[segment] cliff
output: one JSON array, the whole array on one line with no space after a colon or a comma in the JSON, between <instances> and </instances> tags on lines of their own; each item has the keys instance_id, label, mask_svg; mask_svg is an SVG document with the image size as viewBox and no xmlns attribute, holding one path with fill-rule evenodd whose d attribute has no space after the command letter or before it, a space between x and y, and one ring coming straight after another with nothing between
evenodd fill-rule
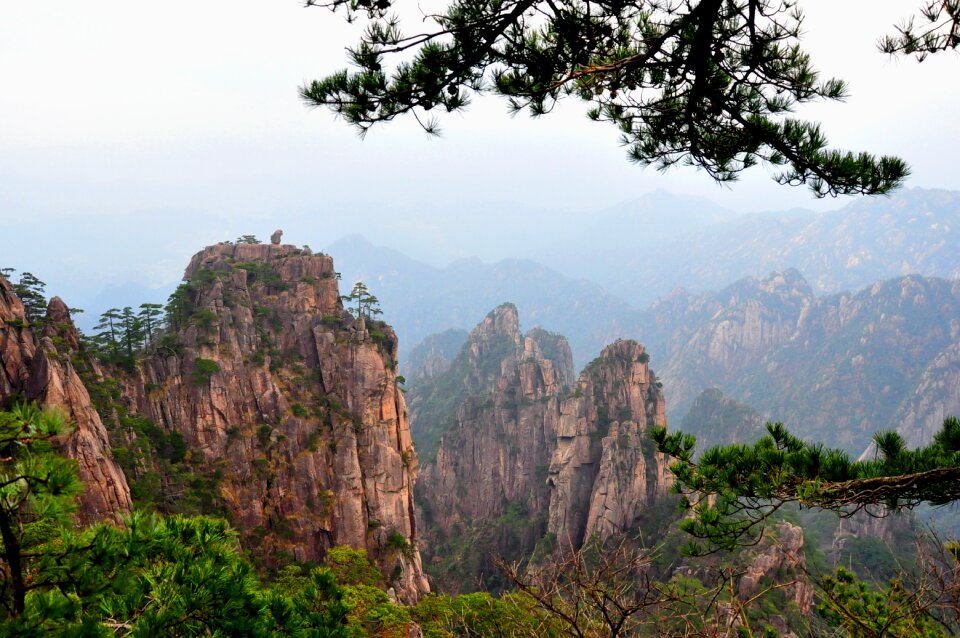
<instances>
[{"instance_id":1,"label":"cliff","mask_svg":"<svg viewBox=\"0 0 960 638\"><path fill-rule=\"evenodd\" d=\"M578 548L585 537L596 534L602 538L627 531L665 490L667 469L644 434L651 425L665 423L663 398L642 346L623 340L610 345L573 383L570 349L564 338L536 328L522 335L516 307L507 303L494 310L474 329L448 371L410 389L415 431L441 437L434 458L426 461L417 494L431 560L430 572L452 591L500 586L491 555L513 560L528 558L539 544L567 543Z\"/></svg>"},{"instance_id":2,"label":"cliff","mask_svg":"<svg viewBox=\"0 0 960 638\"><path fill-rule=\"evenodd\" d=\"M802 314L814 301L814 293L798 271L789 270L760 279L745 279L725 289L720 296L721 302L710 318L685 339L662 372L669 389L671 410L684 413L700 390L711 387L723 387L735 382L745 370L753 368L772 350L786 342L793 333ZM694 309L703 304L690 303ZM695 309L692 317L700 316Z\"/></svg>"},{"instance_id":3,"label":"cliff","mask_svg":"<svg viewBox=\"0 0 960 638\"><path fill-rule=\"evenodd\" d=\"M21 398L34 401L41 405L61 408L69 418L74 430L61 442L61 447L69 457L77 460L80 476L86 488L79 500L78 519L84 523L106 518L116 518L131 509L130 491L124 474L112 457L108 434L75 367L75 359L89 363L81 350L79 336L70 318L67 306L57 297L51 299L42 325L30 326L22 305L7 279L0 277L0 403Z\"/></svg>"},{"instance_id":4,"label":"cliff","mask_svg":"<svg viewBox=\"0 0 960 638\"><path fill-rule=\"evenodd\" d=\"M432 557L451 556L440 577L452 577L444 583L453 590L476 588L479 583L462 578L495 578L497 571L491 560L495 554L518 559L545 533L550 493L544 479L550 461L563 386L571 381L564 372L572 367L572 357L565 341L542 331L525 336L520 332L517 308L509 303L496 308L473 330L449 371L434 378L435 384L422 390L426 395L412 396L412 404L437 403L444 388L452 388L458 404L428 405L413 417L427 433L441 430L449 417L454 424L444 431L433 461L425 464L418 488L418 501L430 534L429 551ZM559 365L545 355L536 335L563 359ZM442 424L423 424L423 414L437 415ZM454 415L441 415L442 409L454 409Z\"/></svg>"},{"instance_id":5,"label":"cliff","mask_svg":"<svg viewBox=\"0 0 960 638\"><path fill-rule=\"evenodd\" d=\"M175 292L171 324L123 389L127 418L146 419L162 432L152 438L183 442L176 460L189 468L190 476L206 479L221 506L239 528L243 544L268 564L282 560L320 561L329 547L344 544L368 550L404 601L413 601L429 589L421 571L412 489L418 470L404 399L396 383L397 337L384 322L357 320L342 308L332 258L288 245L222 244L208 247L193 257L185 273L186 284ZM144 479L157 471L157 454L142 454L131 462L133 472ZM125 442L134 450L145 429L127 428Z\"/></svg>"},{"instance_id":6,"label":"cliff","mask_svg":"<svg viewBox=\"0 0 960 638\"><path fill-rule=\"evenodd\" d=\"M571 396L562 402L547 482L551 489L548 531L560 542L577 548L594 533L602 540L628 530L664 491L667 484L667 464L646 434L650 427L666 424L664 399L655 377L648 365L649 357L642 346L632 341L617 341L607 347L581 374Z\"/></svg>"}]
</instances>

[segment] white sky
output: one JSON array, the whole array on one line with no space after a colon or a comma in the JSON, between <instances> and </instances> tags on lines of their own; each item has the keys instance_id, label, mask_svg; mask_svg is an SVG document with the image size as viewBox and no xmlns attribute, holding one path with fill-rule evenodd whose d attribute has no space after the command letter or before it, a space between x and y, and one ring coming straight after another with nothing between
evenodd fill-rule
<instances>
[{"instance_id":1,"label":"white sky","mask_svg":"<svg viewBox=\"0 0 960 638\"><path fill-rule=\"evenodd\" d=\"M504 102L492 97L477 101L468 113L444 118L442 139L428 138L412 121L398 121L373 132L364 140L325 110L307 110L296 97L299 84L345 66L344 46L355 43L356 27L320 8L306 9L296 0L174 0L148 4L116 0L32 2L0 0L0 225L105 215L142 216L144 224L162 223L158 211L188 210L198 219L263 220L265 229L287 213L327 215L334 235L314 242L323 245L345 231L364 232L350 226L350 211L378 209L396 224L396 212L415 207L450 216L489 206L594 211L659 188L709 198L725 206L745 211L793 207L839 207L843 202L814 202L802 188L776 187L763 167L755 169L738 184L723 189L690 168L663 174L627 163L612 126L588 122L576 102L542 120L507 116ZM803 113L821 119L834 146L901 155L914 167L910 186L956 188L956 148L960 135L960 58L951 52L918 64L911 59L893 60L875 51L875 40L919 6L921 0L806 0L808 46L820 70L848 79L853 97L846 103L813 107ZM200 237L183 237L185 253L198 248Z\"/></svg>"}]
</instances>

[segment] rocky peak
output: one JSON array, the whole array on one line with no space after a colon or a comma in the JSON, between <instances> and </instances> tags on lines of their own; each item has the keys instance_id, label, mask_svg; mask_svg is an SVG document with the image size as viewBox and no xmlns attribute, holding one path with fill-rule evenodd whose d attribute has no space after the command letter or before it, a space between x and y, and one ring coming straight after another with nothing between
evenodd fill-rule
<instances>
[{"instance_id":1,"label":"rocky peak","mask_svg":"<svg viewBox=\"0 0 960 638\"><path fill-rule=\"evenodd\" d=\"M342 307L332 258L287 244L220 244L207 247L192 258L185 272L186 283L178 289L171 325L126 390L129 411L184 439L187 460L203 477L214 477L216 497L241 531L242 542L270 562L289 554L301 561L320 561L329 547L344 544L368 550L403 600L412 601L429 589L421 571L412 492L418 469L404 398L397 385L397 337L385 322L354 317Z\"/></svg>"},{"instance_id":2,"label":"rocky peak","mask_svg":"<svg viewBox=\"0 0 960 638\"><path fill-rule=\"evenodd\" d=\"M656 452L648 435L650 427L666 424L665 404L660 386L649 366L649 357L641 344L631 340L618 340L606 348L581 374L570 397L563 401L557 427L555 449L551 459L547 481L551 488L549 531L560 542L576 547L594 533L603 539L628 530L656 500L664 495L668 486L666 459Z\"/></svg>"},{"instance_id":3,"label":"rocky peak","mask_svg":"<svg viewBox=\"0 0 960 638\"><path fill-rule=\"evenodd\" d=\"M665 423L663 399L643 346L630 340L611 343L573 384L571 352L565 338L535 328L522 337L514 307L502 305L480 323L448 371L411 390L416 432L444 432L434 459L425 463L418 493L434 559L438 548L469 544L469 549L433 573L455 591L478 586L463 580L463 572L487 580L497 572L487 557L498 554L512 561L529 557L539 541L568 541L577 547L585 536L595 533L604 538L627 530L666 488L665 463L656 455L646 433L649 426ZM485 365L491 382L453 400L438 388L464 388L463 378L484 376L475 371ZM475 356L496 337L502 338L494 358Z\"/></svg>"},{"instance_id":4,"label":"rocky peak","mask_svg":"<svg viewBox=\"0 0 960 638\"><path fill-rule=\"evenodd\" d=\"M69 349L75 352L81 349L79 333L72 320L68 306L60 297L54 296L49 300L44 329L44 336L52 338L56 336L61 338Z\"/></svg>"},{"instance_id":5,"label":"rocky peak","mask_svg":"<svg viewBox=\"0 0 960 638\"><path fill-rule=\"evenodd\" d=\"M769 352L789 342L817 302L811 288L796 270L790 269L782 272L775 272L761 279L747 278L729 286L716 296L718 304L711 316L684 338L682 345L672 352L667 365L662 371L665 382L670 390L670 409L685 413L701 389L725 385L737 377L740 371L761 362Z\"/></svg>"},{"instance_id":6,"label":"rocky peak","mask_svg":"<svg viewBox=\"0 0 960 638\"><path fill-rule=\"evenodd\" d=\"M469 334L467 343L470 361L476 374L471 379L470 386L481 387L489 387L499 375L500 370L498 364L507 356L522 348L522 335L520 331L517 307L511 303L505 303L491 311Z\"/></svg>"},{"instance_id":7,"label":"rocky peak","mask_svg":"<svg viewBox=\"0 0 960 638\"><path fill-rule=\"evenodd\" d=\"M521 334L518 310L515 304L507 302L493 309L470 333L470 341L474 343L482 343L496 337L505 337L513 340L519 344Z\"/></svg>"}]
</instances>

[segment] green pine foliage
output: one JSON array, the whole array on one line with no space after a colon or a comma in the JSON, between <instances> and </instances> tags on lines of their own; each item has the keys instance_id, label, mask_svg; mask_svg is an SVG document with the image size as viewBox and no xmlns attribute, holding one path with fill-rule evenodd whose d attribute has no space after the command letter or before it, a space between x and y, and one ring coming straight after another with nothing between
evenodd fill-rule
<instances>
[{"instance_id":1,"label":"green pine foliage","mask_svg":"<svg viewBox=\"0 0 960 638\"><path fill-rule=\"evenodd\" d=\"M692 542L687 550L693 554L720 549L732 549L742 543L753 543L763 530L766 519L785 504L795 502L807 506L846 512L871 507L893 511L925 503L940 505L956 501L960 496L960 419L948 417L930 445L913 450L907 449L900 434L889 432L875 434L876 458L853 461L846 452L803 441L790 434L782 423L767 423L767 435L754 444L735 444L710 448L695 463L693 455L695 437L678 431L669 435L664 427L651 432L660 450L675 459L670 469L676 478L675 488L686 496L682 502L694 515L680 523L684 530L707 543Z\"/></svg>"},{"instance_id":2,"label":"green pine foliage","mask_svg":"<svg viewBox=\"0 0 960 638\"><path fill-rule=\"evenodd\" d=\"M463 111L473 96L492 93L505 97L511 112L527 111L534 118L549 114L562 99L577 99L589 104L588 117L615 126L630 161L663 169L679 164L696 166L720 183L737 180L741 172L759 163L772 167L777 183L808 186L816 196L884 193L899 186L910 171L900 158L831 149L819 124L792 115L803 103L845 99L848 86L840 79L821 77L803 47L803 15L796 0L623 2L504 0L452 0L416 22L415 36L404 32L392 0L307 0L307 4L345 10L350 21L365 16L367 24L359 43L348 50L353 71L344 69L301 87L301 96L310 106L326 106L364 133L374 125L410 113L428 133L439 131L435 112ZM956 38L928 43L910 29L892 50L915 51L956 46ZM957 36L958 12L949 8L934 32ZM939 14L942 2L930 2Z\"/></svg>"}]
</instances>

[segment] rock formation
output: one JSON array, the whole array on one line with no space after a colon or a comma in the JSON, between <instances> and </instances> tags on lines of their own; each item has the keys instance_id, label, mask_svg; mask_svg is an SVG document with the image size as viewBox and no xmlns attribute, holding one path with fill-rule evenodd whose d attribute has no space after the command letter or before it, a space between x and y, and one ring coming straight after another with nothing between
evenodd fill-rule
<instances>
[{"instance_id":1,"label":"rock formation","mask_svg":"<svg viewBox=\"0 0 960 638\"><path fill-rule=\"evenodd\" d=\"M805 557L803 552L804 540L802 528L786 521L777 523L772 534L768 534L768 539L748 557L748 563L738 583L738 594L741 600L747 600L761 592L763 580L775 582L778 574L797 574L796 578L786 584L785 591L790 601L796 604L799 612L805 615L809 614L813 607L813 588L808 579L800 577L805 567Z\"/></svg>"},{"instance_id":2,"label":"rock formation","mask_svg":"<svg viewBox=\"0 0 960 638\"><path fill-rule=\"evenodd\" d=\"M173 323L125 389L128 413L147 418L167 433L178 433L186 443L186 460L196 473L216 482L216 492L242 534L242 543L269 563L287 556L303 561L320 561L330 546L345 544L369 551L403 601L413 601L429 589L421 570L412 494L419 464L411 439L405 403L396 381L397 337L384 322L368 320L365 327L342 308L332 258L274 244L219 244L205 249L193 257L185 273L186 284L176 292Z\"/></svg>"},{"instance_id":3,"label":"rock formation","mask_svg":"<svg viewBox=\"0 0 960 638\"><path fill-rule=\"evenodd\" d=\"M431 531L430 554L435 554L442 543L469 542L469 561L480 563L469 567L461 560L451 567L451 576L462 570L459 583L449 582L455 589L477 587L478 582L467 582L464 578L489 577L497 572L491 561L494 553L517 559L545 533L550 490L545 481L555 438L555 430L564 383L571 382L565 371L572 367L572 358L566 342L551 335L550 345L564 361L557 365L545 355L535 337L521 335L516 307L508 303L492 311L472 332L448 373L436 377L438 394L455 389L458 401L447 408L455 411L455 427L446 431L432 463L426 464L417 490L425 521ZM421 415L439 415L437 409L419 410ZM427 401L436 401L440 397L429 395ZM539 332L542 340L548 333Z\"/></svg>"},{"instance_id":4,"label":"rock formation","mask_svg":"<svg viewBox=\"0 0 960 638\"><path fill-rule=\"evenodd\" d=\"M670 392L670 407L683 413L703 388L720 387L739 377L742 371L755 365L772 350L786 342L793 333L801 316L814 301L812 289L795 269L772 274L764 279L747 279L730 286L721 294L722 304L712 315L709 320L687 338L662 371Z\"/></svg>"},{"instance_id":5,"label":"rock formation","mask_svg":"<svg viewBox=\"0 0 960 638\"><path fill-rule=\"evenodd\" d=\"M493 554L512 559L528 558L538 543L566 542L577 548L585 537L595 534L603 538L628 530L666 487L665 465L645 433L652 425L665 423L664 402L642 346L629 340L612 343L573 383L572 358L565 338L535 328L523 336L515 306L507 303L492 311L472 332L448 371L410 389L415 425L423 436L443 432L434 459L425 463L417 497L430 538L429 552L438 563L432 572L453 590L475 588L480 583L464 580L463 575L481 579L486 586L496 586L496 572L487 556Z\"/></svg>"},{"instance_id":6,"label":"rock formation","mask_svg":"<svg viewBox=\"0 0 960 638\"><path fill-rule=\"evenodd\" d=\"M638 331L652 352L665 362L661 369L670 414L684 414L700 392L711 387L756 409L764 419L784 422L794 434L860 455L875 432L908 424L926 431L951 404L950 353L960 331L960 282L912 275L878 283L864 290L816 298L805 280L793 269L762 278L742 280L719 292L695 296L680 291L656 304L645 314ZM922 382L923 395L915 393Z\"/></svg>"},{"instance_id":7,"label":"rock formation","mask_svg":"<svg viewBox=\"0 0 960 638\"><path fill-rule=\"evenodd\" d=\"M651 427L666 424L665 404L662 393L648 365L649 358L641 345L632 341L617 341L604 349L600 356L582 372L571 396L562 402L547 482L551 489L548 530L560 542L576 547L593 535L605 539L628 530L664 491L667 484L667 464L646 434Z\"/></svg>"},{"instance_id":8,"label":"rock formation","mask_svg":"<svg viewBox=\"0 0 960 638\"><path fill-rule=\"evenodd\" d=\"M282 229L277 229L271 236L270 240L272 245L278 246L281 244L281 240L283 233Z\"/></svg>"},{"instance_id":9,"label":"rock formation","mask_svg":"<svg viewBox=\"0 0 960 638\"><path fill-rule=\"evenodd\" d=\"M74 431L61 443L67 455L77 460L80 476L86 487L80 498L78 514L81 523L107 518L117 518L131 509L131 500L127 481L122 471L112 457L108 434L74 365L75 357L88 363L81 351L79 337L63 301L56 297L50 300L43 326L29 326L22 304L6 279L0 276L0 402L19 396L42 405L61 408L70 419Z\"/></svg>"}]
</instances>

